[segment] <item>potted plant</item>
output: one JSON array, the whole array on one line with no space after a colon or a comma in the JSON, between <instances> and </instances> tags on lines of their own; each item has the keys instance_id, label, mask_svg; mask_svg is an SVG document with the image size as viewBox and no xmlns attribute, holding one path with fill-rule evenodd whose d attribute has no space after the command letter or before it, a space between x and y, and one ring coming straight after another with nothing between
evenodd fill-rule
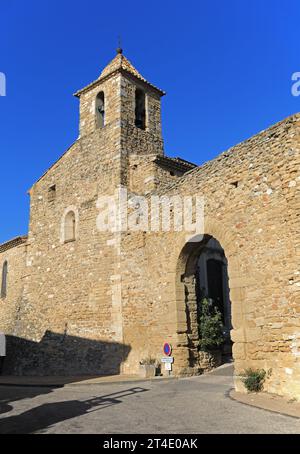
<instances>
[{"instance_id":1,"label":"potted plant","mask_svg":"<svg viewBox=\"0 0 300 454\"><path fill-rule=\"evenodd\" d=\"M221 313L217 307L213 303L213 301L206 298L202 298L199 308L198 322L199 338L199 364L202 369L209 370L222 364L222 357L221 346L225 339L223 326Z\"/></svg>"},{"instance_id":2,"label":"potted plant","mask_svg":"<svg viewBox=\"0 0 300 454\"><path fill-rule=\"evenodd\" d=\"M151 378L155 377L158 364L156 359L151 357L147 357L147 358L142 359L139 364L139 368L140 376L143 378Z\"/></svg>"}]
</instances>

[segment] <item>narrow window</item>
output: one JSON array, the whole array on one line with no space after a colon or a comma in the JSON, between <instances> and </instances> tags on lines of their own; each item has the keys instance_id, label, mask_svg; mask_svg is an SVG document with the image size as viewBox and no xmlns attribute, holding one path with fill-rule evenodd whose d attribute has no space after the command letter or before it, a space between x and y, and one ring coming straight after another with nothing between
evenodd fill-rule
<instances>
[{"instance_id":1,"label":"narrow window","mask_svg":"<svg viewBox=\"0 0 300 454\"><path fill-rule=\"evenodd\" d=\"M53 202L55 200L56 196L56 185L52 185L48 190L48 200L49 202Z\"/></svg>"},{"instance_id":2,"label":"narrow window","mask_svg":"<svg viewBox=\"0 0 300 454\"><path fill-rule=\"evenodd\" d=\"M6 298L7 294L7 279L8 267L8 263L9 262L5 261L2 268L2 276L1 293L1 298Z\"/></svg>"},{"instance_id":3,"label":"narrow window","mask_svg":"<svg viewBox=\"0 0 300 454\"><path fill-rule=\"evenodd\" d=\"M97 95L96 100L96 124L97 128L103 128L105 124L105 103L104 94L105 93L101 92Z\"/></svg>"},{"instance_id":4,"label":"narrow window","mask_svg":"<svg viewBox=\"0 0 300 454\"><path fill-rule=\"evenodd\" d=\"M135 126L139 128L145 130L146 122L145 98L145 93L140 89L136 89L135 96Z\"/></svg>"},{"instance_id":5,"label":"narrow window","mask_svg":"<svg viewBox=\"0 0 300 454\"><path fill-rule=\"evenodd\" d=\"M66 214L65 218L64 227L64 241L66 242L75 241L76 237L76 219L74 211L70 211Z\"/></svg>"}]
</instances>

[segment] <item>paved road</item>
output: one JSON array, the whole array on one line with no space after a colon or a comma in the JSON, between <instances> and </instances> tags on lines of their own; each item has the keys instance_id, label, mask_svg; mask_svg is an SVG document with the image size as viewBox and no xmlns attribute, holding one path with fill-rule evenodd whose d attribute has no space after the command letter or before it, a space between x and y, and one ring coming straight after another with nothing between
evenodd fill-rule
<instances>
[{"instance_id":1,"label":"paved road","mask_svg":"<svg viewBox=\"0 0 300 454\"><path fill-rule=\"evenodd\" d=\"M300 420L247 406L231 400L227 394L232 385L232 369L227 367L209 375L176 380L111 384L81 385L53 389L49 388L40 388L0 387L0 433L122 433L282 433L300 433Z\"/></svg>"}]
</instances>

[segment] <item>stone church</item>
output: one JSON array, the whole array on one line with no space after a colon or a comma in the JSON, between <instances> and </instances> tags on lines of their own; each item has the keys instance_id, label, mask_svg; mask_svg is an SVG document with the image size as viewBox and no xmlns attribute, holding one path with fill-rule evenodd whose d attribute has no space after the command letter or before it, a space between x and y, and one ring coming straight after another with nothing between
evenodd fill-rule
<instances>
[{"instance_id":1,"label":"stone church","mask_svg":"<svg viewBox=\"0 0 300 454\"><path fill-rule=\"evenodd\" d=\"M208 295L218 300L226 333L231 340L237 388L242 389L238 375L249 366L270 371L264 388L269 392L300 398L300 160L300 114L294 115L221 154L213 160L199 167L181 158L173 158L165 156L161 125L161 98L165 93L144 78L118 49L117 55L104 69L99 78L76 93L80 106L79 137L53 166L30 189L30 219L28 235L15 238L0 245L0 330L7 335L7 354L3 372L7 374L48 375L132 374L138 371L140 361L148 357L161 359L164 341L172 344L173 375L199 374L197 298L197 282ZM98 229L100 198L113 196L118 188L124 188L130 196L139 196L143 201L155 197L200 197L204 200L202 233L191 241L183 229Z\"/></svg>"}]
</instances>

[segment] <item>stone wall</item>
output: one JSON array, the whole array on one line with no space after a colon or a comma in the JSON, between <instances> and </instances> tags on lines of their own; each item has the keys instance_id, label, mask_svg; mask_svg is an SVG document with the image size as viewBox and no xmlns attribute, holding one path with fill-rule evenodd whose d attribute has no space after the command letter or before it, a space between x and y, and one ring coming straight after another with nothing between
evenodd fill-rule
<instances>
[{"instance_id":1,"label":"stone wall","mask_svg":"<svg viewBox=\"0 0 300 454\"><path fill-rule=\"evenodd\" d=\"M131 154L128 161L127 180L127 187L129 191L138 194L148 194L167 184L175 181L184 174L184 171L174 170L166 165L164 167L156 162L157 154L141 155L135 154Z\"/></svg>"},{"instance_id":2,"label":"stone wall","mask_svg":"<svg viewBox=\"0 0 300 454\"><path fill-rule=\"evenodd\" d=\"M3 374L8 375L28 375L51 376L79 376L99 374L104 375L120 374L122 365L128 354L130 347L118 342L106 341L92 339L69 335L67 332L63 333L58 333L46 331L42 338L38 343L31 340L10 335L6 336L7 355L4 364Z\"/></svg>"},{"instance_id":3,"label":"stone wall","mask_svg":"<svg viewBox=\"0 0 300 454\"><path fill-rule=\"evenodd\" d=\"M114 186L119 183L120 169L114 158L118 153L114 136L109 128L95 131L92 135L79 139L64 156L31 190L31 212L25 277L20 320L14 336L40 343L47 331L60 335L71 336L90 341L122 342L122 328L118 322L119 312L112 309L111 279L115 274L116 259L115 250L111 245L113 235L109 232L99 232L96 225L98 213L97 200L102 195L113 194ZM71 210L76 213L76 240L72 242L63 242L64 217ZM89 355L81 373L103 372L102 363L96 364L96 359ZM27 366L23 371L30 373L41 373L42 365L31 370ZM49 200L49 190L54 184L56 189L55 199ZM65 343L66 349L75 347L77 342ZM65 364L66 374L74 371ZM70 350L68 356L76 354Z\"/></svg>"},{"instance_id":4,"label":"stone wall","mask_svg":"<svg viewBox=\"0 0 300 454\"><path fill-rule=\"evenodd\" d=\"M0 247L0 287L1 284L3 265L6 261L8 265L7 282L7 293L5 298L0 298L0 331L11 335L14 331L20 308L23 286L26 255L26 238L20 238L19 240L10 244L9 243Z\"/></svg>"},{"instance_id":5,"label":"stone wall","mask_svg":"<svg viewBox=\"0 0 300 454\"><path fill-rule=\"evenodd\" d=\"M299 257L300 251L299 215L300 115L295 115L222 154L216 159L189 173L158 195L202 195L205 200L205 234L216 238L224 249L228 261L230 294L232 304L233 350L237 375L248 366L272 369L272 373L266 384L266 391L300 397L299 339L300 281ZM188 318L186 300L192 282L186 283L186 279L193 277L193 269L189 270L189 260L202 244L187 245L185 233L138 233L130 232L122 242L124 262L122 268L127 270L123 277L124 327L124 340L133 347L125 368L132 370L140 356L151 354L159 358L163 341L169 341L174 345L175 373L181 373L197 367L193 348L189 348Z\"/></svg>"}]
</instances>

